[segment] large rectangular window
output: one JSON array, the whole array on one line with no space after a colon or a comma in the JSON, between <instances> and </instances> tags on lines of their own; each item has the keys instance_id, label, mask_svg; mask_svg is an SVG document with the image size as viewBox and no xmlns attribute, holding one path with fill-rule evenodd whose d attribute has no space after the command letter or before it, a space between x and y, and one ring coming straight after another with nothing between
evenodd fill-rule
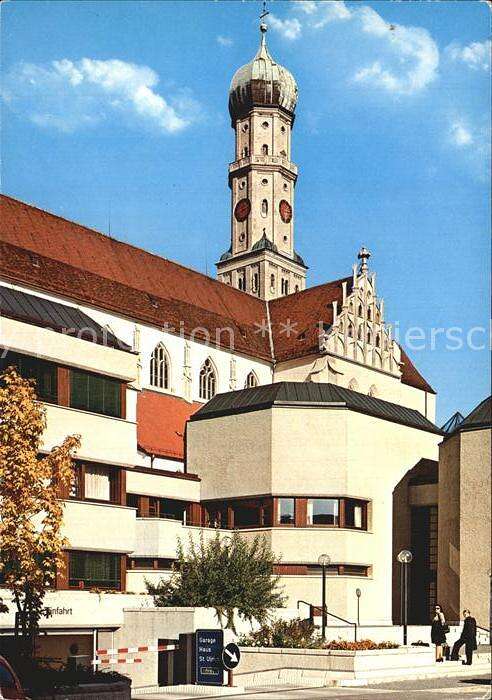
<instances>
[{"instance_id":1,"label":"large rectangular window","mask_svg":"<svg viewBox=\"0 0 492 700\"><path fill-rule=\"evenodd\" d=\"M78 370L72 370L71 375L70 398L70 407L115 417L121 417L122 410L121 403L121 383L117 380L102 376Z\"/></svg>"},{"instance_id":2,"label":"large rectangular window","mask_svg":"<svg viewBox=\"0 0 492 700\"><path fill-rule=\"evenodd\" d=\"M8 351L4 357L0 357L0 372L12 365L16 367L18 372L24 379L35 379L35 389L37 397L42 401L53 403L57 403L58 399L57 374L57 366L53 363L37 358Z\"/></svg>"},{"instance_id":3,"label":"large rectangular window","mask_svg":"<svg viewBox=\"0 0 492 700\"><path fill-rule=\"evenodd\" d=\"M120 575L121 558L119 554L74 551L69 553L69 586L79 588L99 588L120 590L121 586Z\"/></svg>"},{"instance_id":4,"label":"large rectangular window","mask_svg":"<svg viewBox=\"0 0 492 700\"><path fill-rule=\"evenodd\" d=\"M278 498L278 519L280 524L295 524L295 498Z\"/></svg>"},{"instance_id":5,"label":"large rectangular window","mask_svg":"<svg viewBox=\"0 0 492 700\"><path fill-rule=\"evenodd\" d=\"M328 498L315 498L307 500L307 525L324 525L339 526L339 503L338 499Z\"/></svg>"}]
</instances>

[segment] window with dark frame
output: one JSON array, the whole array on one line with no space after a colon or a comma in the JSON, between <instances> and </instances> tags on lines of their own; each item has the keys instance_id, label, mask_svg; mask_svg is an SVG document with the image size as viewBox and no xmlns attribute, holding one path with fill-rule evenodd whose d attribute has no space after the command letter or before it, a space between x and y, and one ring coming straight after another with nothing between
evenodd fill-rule
<instances>
[{"instance_id":1,"label":"window with dark frame","mask_svg":"<svg viewBox=\"0 0 492 700\"><path fill-rule=\"evenodd\" d=\"M97 588L119 590L121 589L120 571L121 563L121 558L119 554L93 552L69 551L69 586L73 588Z\"/></svg>"},{"instance_id":2,"label":"window with dark frame","mask_svg":"<svg viewBox=\"0 0 492 700\"><path fill-rule=\"evenodd\" d=\"M49 403L58 403L57 365L51 362L37 358L8 351L3 358L0 356L0 373L10 366L15 366L20 376L26 379L34 379L36 396L42 401Z\"/></svg>"},{"instance_id":3,"label":"window with dark frame","mask_svg":"<svg viewBox=\"0 0 492 700\"><path fill-rule=\"evenodd\" d=\"M295 498L278 498L278 520L280 524L286 524L293 525L295 522Z\"/></svg>"},{"instance_id":4,"label":"window with dark frame","mask_svg":"<svg viewBox=\"0 0 492 700\"><path fill-rule=\"evenodd\" d=\"M122 417L121 392L121 382L101 375L93 374L84 371L72 369L70 373L70 407L78 409L114 417Z\"/></svg>"},{"instance_id":5,"label":"window with dark frame","mask_svg":"<svg viewBox=\"0 0 492 700\"><path fill-rule=\"evenodd\" d=\"M322 525L339 526L339 499L331 498L310 498L307 503L307 525Z\"/></svg>"}]
</instances>

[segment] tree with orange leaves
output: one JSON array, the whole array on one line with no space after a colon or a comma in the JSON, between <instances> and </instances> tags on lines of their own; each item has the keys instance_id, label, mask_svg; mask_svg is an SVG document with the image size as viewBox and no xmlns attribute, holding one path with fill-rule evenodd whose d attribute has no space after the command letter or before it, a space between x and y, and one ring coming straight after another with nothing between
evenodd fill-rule
<instances>
[{"instance_id":1,"label":"tree with orange leaves","mask_svg":"<svg viewBox=\"0 0 492 700\"><path fill-rule=\"evenodd\" d=\"M46 426L46 409L36 398L34 381L21 378L14 367L9 367L0 376L0 501L1 509L0 532L0 573L3 579L3 585L11 590L17 611L15 633L20 655L28 658L32 656L40 619L43 614L43 602L46 591L54 585L57 571L64 566L62 552L67 543L61 533L63 506L58 495L69 486L73 471L72 459L80 444L80 436L70 436L44 456L40 455L42 436Z\"/></svg>"}]
</instances>

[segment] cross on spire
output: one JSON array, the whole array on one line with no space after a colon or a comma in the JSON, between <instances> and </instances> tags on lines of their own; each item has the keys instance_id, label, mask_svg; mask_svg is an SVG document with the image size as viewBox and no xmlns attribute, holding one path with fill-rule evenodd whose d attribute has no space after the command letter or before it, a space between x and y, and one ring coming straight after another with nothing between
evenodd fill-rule
<instances>
[{"instance_id":1,"label":"cross on spire","mask_svg":"<svg viewBox=\"0 0 492 700\"><path fill-rule=\"evenodd\" d=\"M269 11L267 9L267 4L266 0L263 0L263 10L261 14L260 15L260 20L263 20L269 13Z\"/></svg>"}]
</instances>

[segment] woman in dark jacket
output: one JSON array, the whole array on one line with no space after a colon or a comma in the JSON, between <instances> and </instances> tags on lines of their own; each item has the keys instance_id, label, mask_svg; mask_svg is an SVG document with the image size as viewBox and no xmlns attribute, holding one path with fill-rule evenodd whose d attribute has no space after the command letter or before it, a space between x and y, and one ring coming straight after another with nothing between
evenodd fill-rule
<instances>
[{"instance_id":1,"label":"woman in dark jacket","mask_svg":"<svg viewBox=\"0 0 492 700\"><path fill-rule=\"evenodd\" d=\"M431 640L434 645L435 643L436 662L443 662L443 647L446 643L446 623L444 614L440 605L436 605L433 618L432 617L431 636Z\"/></svg>"}]
</instances>

